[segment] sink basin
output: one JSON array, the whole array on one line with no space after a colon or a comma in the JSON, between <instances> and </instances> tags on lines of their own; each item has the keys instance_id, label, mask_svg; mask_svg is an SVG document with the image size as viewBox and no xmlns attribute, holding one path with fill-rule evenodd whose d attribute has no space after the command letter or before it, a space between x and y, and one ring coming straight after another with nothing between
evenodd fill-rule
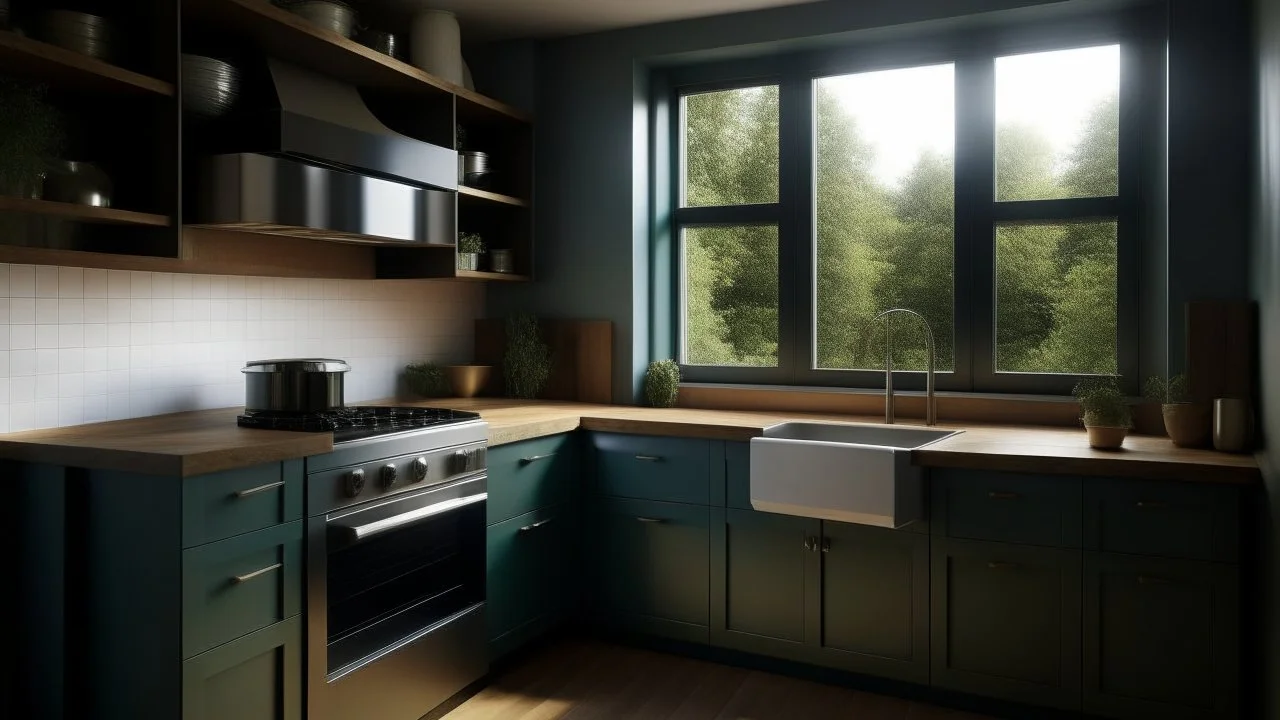
<instances>
[{"instance_id":1,"label":"sink basin","mask_svg":"<svg viewBox=\"0 0 1280 720\"><path fill-rule=\"evenodd\" d=\"M910 452L963 431L905 426L804 422L786 422L766 428L763 436L750 440L750 499L755 510L891 528L901 527L924 517L923 470L910 464Z\"/></svg>"}]
</instances>

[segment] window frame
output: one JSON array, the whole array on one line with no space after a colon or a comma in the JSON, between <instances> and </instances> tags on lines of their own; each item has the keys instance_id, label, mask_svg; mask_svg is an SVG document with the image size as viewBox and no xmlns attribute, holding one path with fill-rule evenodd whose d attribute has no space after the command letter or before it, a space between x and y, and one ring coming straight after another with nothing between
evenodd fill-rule
<instances>
[{"instance_id":1,"label":"window frame","mask_svg":"<svg viewBox=\"0 0 1280 720\"><path fill-rule=\"evenodd\" d=\"M654 218L668 224L673 269L670 339L686 382L761 384L878 389L884 385L884 370L814 369L816 350L815 236L814 81L828 76L953 63L956 89L955 124L954 371L936 373L939 390L1002 393L1067 394L1082 375L995 372L995 236L998 223L1100 219L1117 222L1117 369L1126 392L1136 390L1138 365L1138 304L1140 191L1145 138L1159 135L1142 127L1142 79L1158 60L1151 39L1161 24L1151 22L1152 7L1051 22L1020 23L966 30L908 34L903 37L763 58L702 64L664 70L654 105L668 108L670 147L664 150L669 167L670 218ZM1121 55L1118 196L1022 201L997 201L995 178L995 62L998 57L1118 43ZM779 236L779 347L777 367L706 366L685 364L684 227L770 223L777 221ZM679 201L684 181L683 97L688 94L772 84L779 85L779 196L777 205L682 208ZM895 369L894 382L899 389L924 390L925 372ZM901 321L894 324L897 336L904 339L920 332Z\"/></svg>"}]
</instances>

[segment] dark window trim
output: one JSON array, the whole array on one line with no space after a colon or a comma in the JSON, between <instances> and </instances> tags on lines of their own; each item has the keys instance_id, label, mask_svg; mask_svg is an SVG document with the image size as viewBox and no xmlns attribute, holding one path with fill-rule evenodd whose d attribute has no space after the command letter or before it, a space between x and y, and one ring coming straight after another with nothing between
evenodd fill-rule
<instances>
[{"instance_id":1,"label":"dark window trim","mask_svg":"<svg viewBox=\"0 0 1280 720\"><path fill-rule=\"evenodd\" d=\"M814 270L812 80L825 76L949 63L956 65L956 174L955 371L937 374L939 390L1067 394L1080 376L994 372L994 320L979 322L994 315L994 237L997 223L1113 219L1118 222L1118 367L1126 391L1135 392L1138 382L1138 262L1140 163L1143 153L1143 133L1140 79L1159 60L1151 56L1160 45L1146 41L1166 33L1158 3L1121 12L1082 16L1069 21L1031 22L920 34L916 37L659 70L663 97L654 100L670 109L670 149L654 163L669 162L669 220L669 229L674 298L666 332L679 360L683 358L684 278L681 228L691 226L778 223L779 232L779 365L772 368L681 365L686 381L870 388L884 385L884 370L812 370L815 313L810 281ZM994 57L1120 43L1122 53L1119 197L1034 201L994 201ZM778 204L717 208L681 208L679 194L683 184L681 96L692 93L772 84L780 85L780 193ZM923 390L924 372L895 370L896 387ZM898 334L915 332L903 325Z\"/></svg>"}]
</instances>

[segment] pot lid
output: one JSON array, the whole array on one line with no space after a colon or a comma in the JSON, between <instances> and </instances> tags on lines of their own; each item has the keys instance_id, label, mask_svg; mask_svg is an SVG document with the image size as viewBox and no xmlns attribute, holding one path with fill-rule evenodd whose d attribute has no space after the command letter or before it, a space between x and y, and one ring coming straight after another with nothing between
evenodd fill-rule
<instances>
[{"instance_id":1,"label":"pot lid","mask_svg":"<svg viewBox=\"0 0 1280 720\"><path fill-rule=\"evenodd\" d=\"M348 372L352 368L344 361L335 359L313 358L303 358L301 359L274 359L251 361L242 369L242 373L274 373L278 372L309 373Z\"/></svg>"}]
</instances>

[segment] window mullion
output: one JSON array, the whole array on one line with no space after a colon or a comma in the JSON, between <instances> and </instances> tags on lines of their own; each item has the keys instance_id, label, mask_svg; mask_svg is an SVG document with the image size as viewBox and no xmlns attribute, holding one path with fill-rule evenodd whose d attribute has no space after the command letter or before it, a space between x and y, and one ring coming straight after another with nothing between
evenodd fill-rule
<instances>
[{"instance_id":1,"label":"window mullion","mask_svg":"<svg viewBox=\"0 0 1280 720\"><path fill-rule=\"evenodd\" d=\"M813 136L812 83L806 74L792 72L783 77L780 87L780 220L779 357L781 368L788 382L795 383L811 367L812 327L812 279Z\"/></svg>"},{"instance_id":2,"label":"window mullion","mask_svg":"<svg viewBox=\"0 0 1280 720\"><path fill-rule=\"evenodd\" d=\"M956 167L955 202L956 222L955 291L956 373L963 386L970 390L979 388L994 375L994 298L995 268L994 245L994 124L995 106L994 61L987 57L959 61L956 65Z\"/></svg>"}]
</instances>

